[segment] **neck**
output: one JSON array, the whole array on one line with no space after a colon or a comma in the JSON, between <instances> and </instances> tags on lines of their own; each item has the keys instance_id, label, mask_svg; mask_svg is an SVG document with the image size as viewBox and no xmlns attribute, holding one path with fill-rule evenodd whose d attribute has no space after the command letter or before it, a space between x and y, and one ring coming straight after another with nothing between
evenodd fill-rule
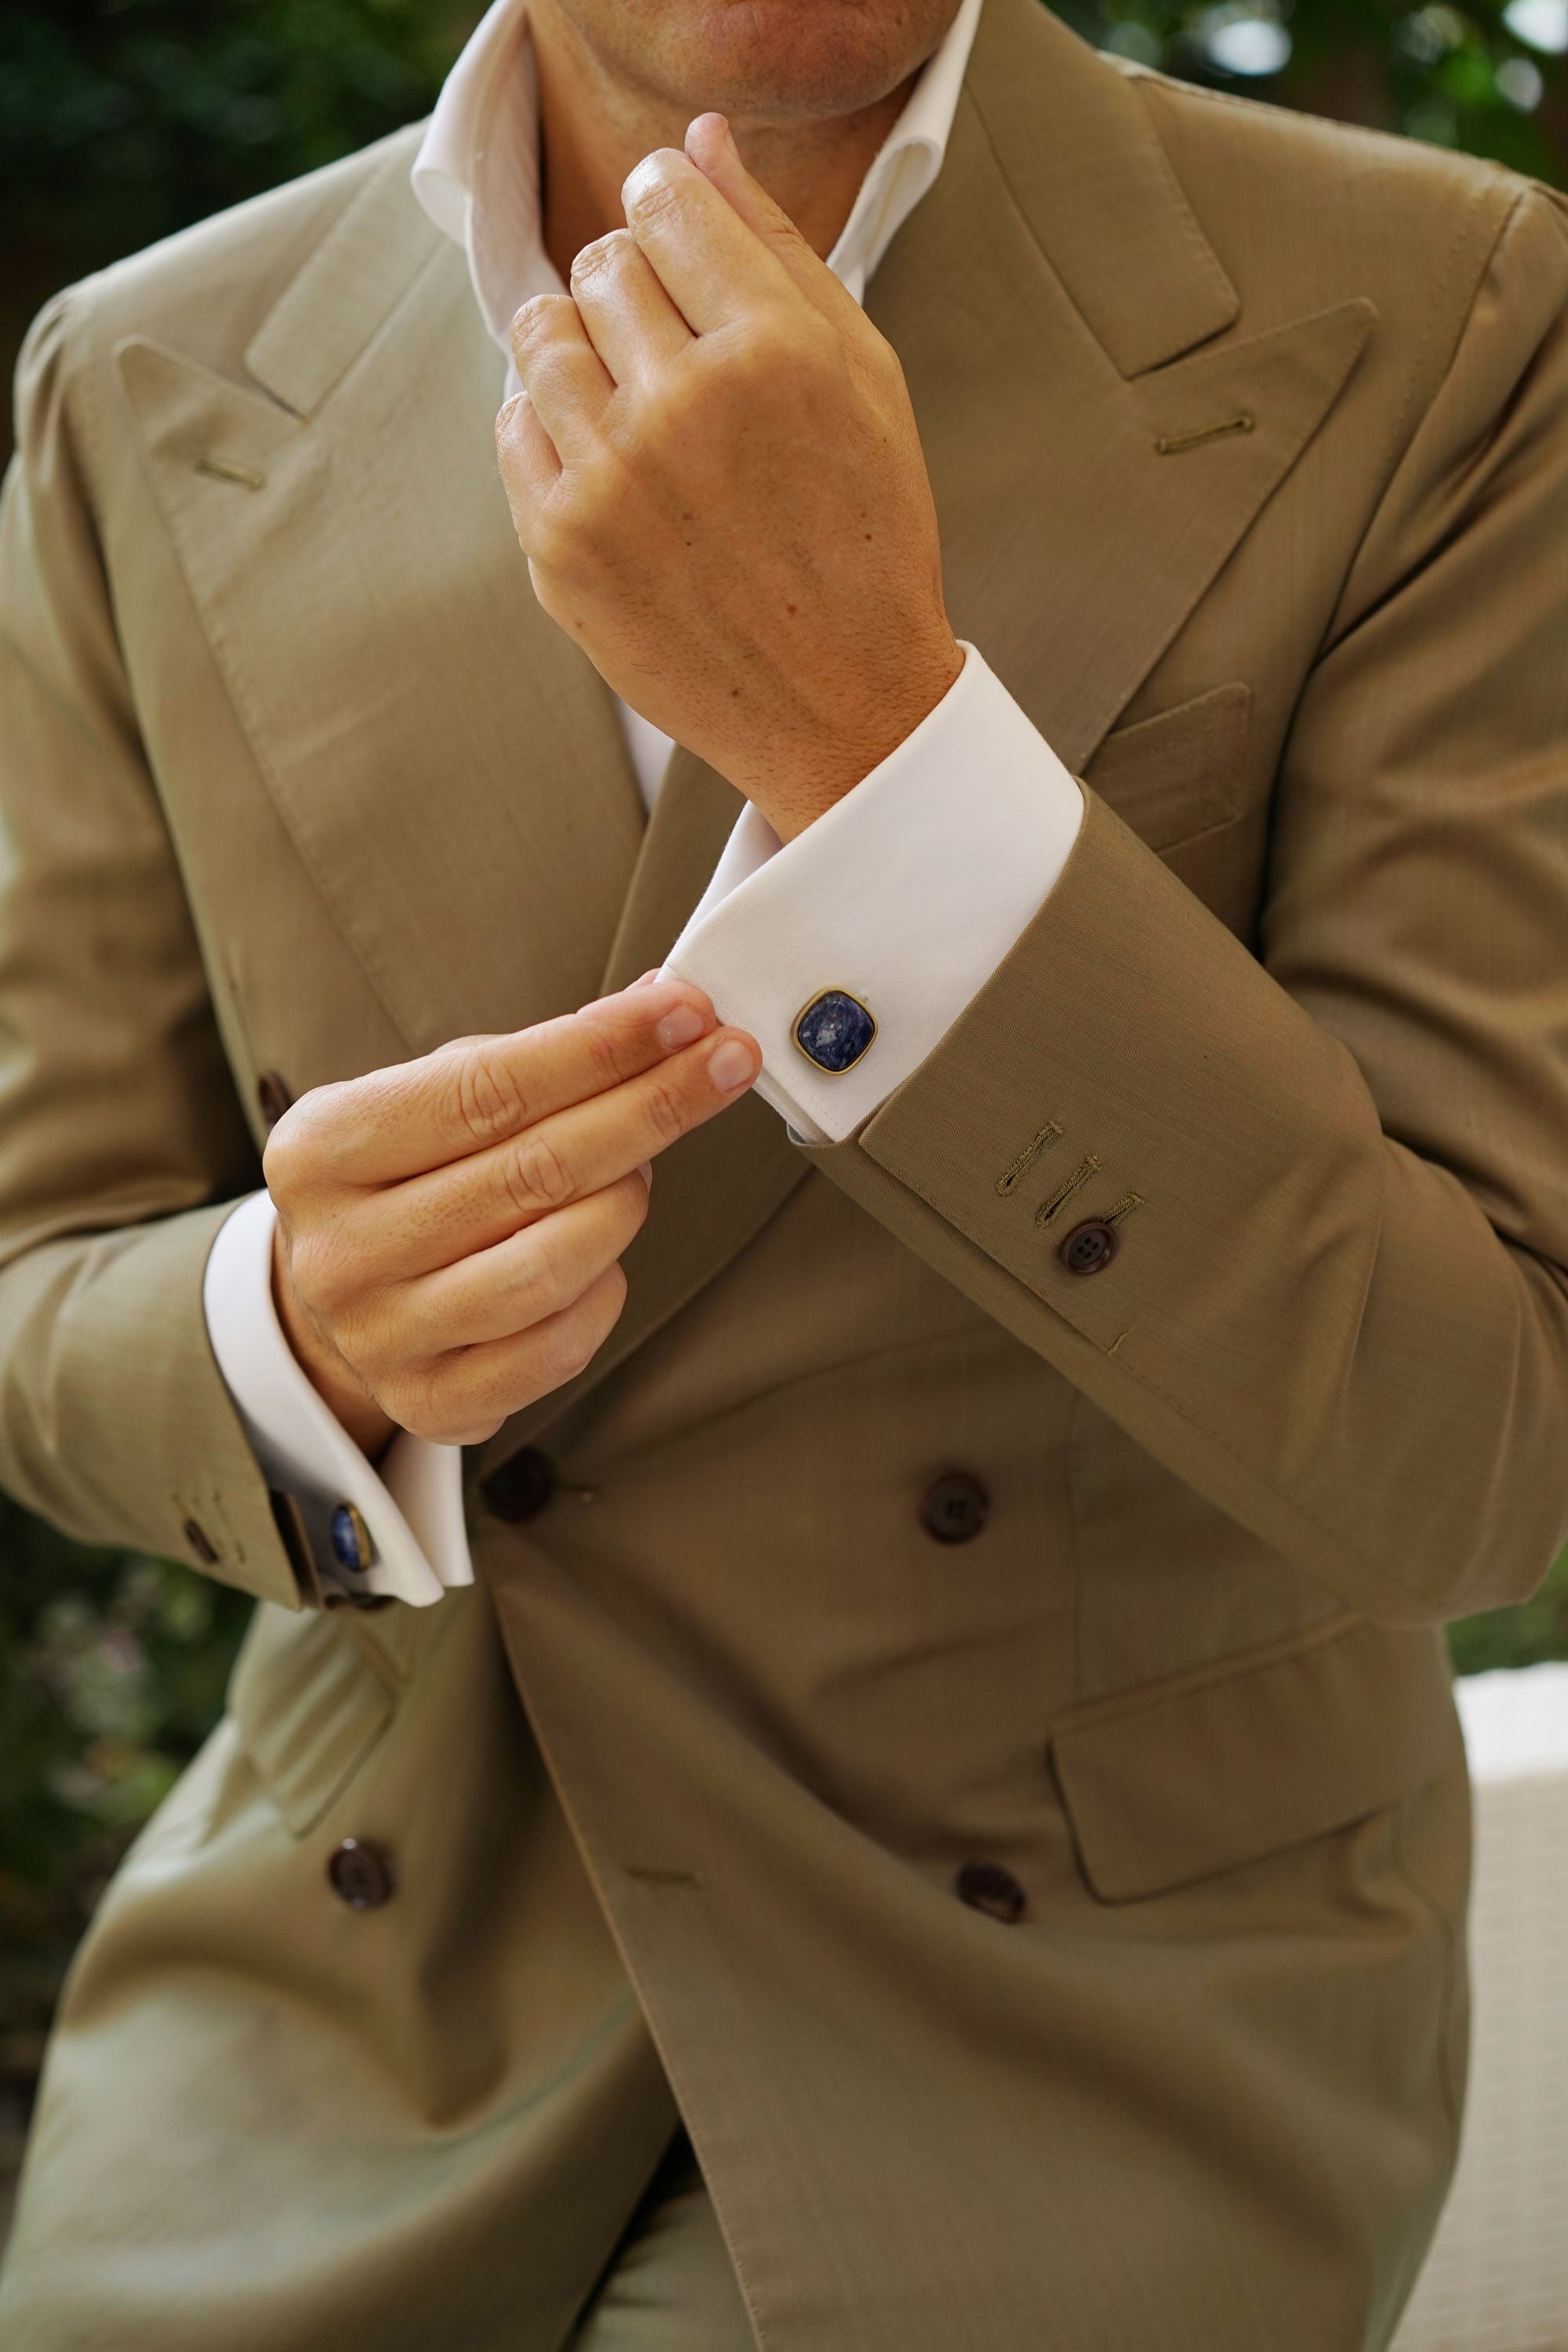
<instances>
[{"instance_id":1,"label":"neck","mask_svg":"<svg viewBox=\"0 0 1568 2352\"><path fill-rule=\"evenodd\" d=\"M622 83L551 0L535 0L529 14L539 81L544 247L563 279L583 247L625 224L620 190L634 165L655 148L682 146L688 121L700 109L673 107L654 94ZM730 123L746 167L788 215L818 256L826 259L848 218L867 170L902 111L916 77L912 73L896 89L860 111L825 120L771 121L735 114Z\"/></svg>"}]
</instances>

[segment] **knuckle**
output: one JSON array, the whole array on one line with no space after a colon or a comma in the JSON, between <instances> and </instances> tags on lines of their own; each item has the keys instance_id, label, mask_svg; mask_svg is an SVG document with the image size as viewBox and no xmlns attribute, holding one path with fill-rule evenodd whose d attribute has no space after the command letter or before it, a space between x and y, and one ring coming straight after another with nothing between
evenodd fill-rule
<instances>
[{"instance_id":1,"label":"knuckle","mask_svg":"<svg viewBox=\"0 0 1568 2352\"><path fill-rule=\"evenodd\" d=\"M456 1062L455 1079L458 1118L477 1146L483 1147L510 1134L529 1120L529 1101L517 1074L504 1055L489 1048L461 1055Z\"/></svg>"},{"instance_id":2,"label":"knuckle","mask_svg":"<svg viewBox=\"0 0 1568 2352\"><path fill-rule=\"evenodd\" d=\"M613 550L616 540L617 495L607 467L580 458L574 471L569 494L554 500L536 517L530 532L529 552L534 564L563 586L583 588L594 583L605 554Z\"/></svg>"},{"instance_id":3,"label":"knuckle","mask_svg":"<svg viewBox=\"0 0 1568 2352\"><path fill-rule=\"evenodd\" d=\"M679 217L688 208L689 192L680 166L685 160L671 150L659 150L641 161L623 186L623 204L627 220L655 223Z\"/></svg>"},{"instance_id":4,"label":"knuckle","mask_svg":"<svg viewBox=\"0 0 1568 2352\"><path fill-rule=\"evenodd\" d=\"M321 1234L310 1228L292 1233L289 1241L289 1276L298 1298L313 1316L330 1318L336 1305L333 1255Z\"/></svg>"},{"instance_id":5,"label":"knuckle","mask_svg":"<svg viewBox=\"0 0 1568 2352\"><path fill-rule=\"evenodd\" d=\"M572 1198L575 1188L574 1174L561 1150L548 1134L535 1129L523 1137L501 1162L501 1171L510 1206L521 1213L562 1207Z\"/></svg>"},{"instance_id":6,"label":"knuckle","mask_svg":"<svg viewBox=\"0 0 1568 2352\"><path fill-rule=\"evenodd\" d=\"M560 1388L577 1378L587 1369L600 1343L600 1335L593 1329L574 1321L556 1344L551 1379L551 1388Z\"/></svg>"},{"instance_id":7,"label":"knuckle","mask_svg":"<svg viewBox=\"0 0 1568 2352\"><path fill-rule=\"evenodd\" d=\"M626 526L626 499L632 487L616 452L606 446L594 457L580 457L574 468L564 535L569 544L563 551L566 562L590 554L597 556L615 549L623 541Z\"/></svg>"},{"instance_id":8,"label":"knuckle","mask_svg":"<svg viewBox=\"0 0 1568 2352\"><path fill-rule=\"evenodd\" d=\"M456 1446L469 1447L485 1444L498 1432L507 1416L506 1411L492 1411L484 1413L482 1417L455 1423L444 1435L440 1442ZM525 1397L520 1402L523 1403L532 1401Z\"/></svg>"},{"instance_id":9,"label":"knuckle","mask_svg":"<svg viewBox=\"0 0 1568 2352\"><path fill-rule=\"evenodd\" d=\"M523 303L513 316L510 328L510 337L515 353L536 351L552 341L564 321L564 313L574 308L570 296L546 293L534 296Z\"/></svg>"},{"instance_id":10,"label":"knuckle","mask_svg":"<svg viewBox=\"0 0 1568 2352\"><path fill-rule=\"evenodd\" d=\"M574 572L581 559L581 548L572 515L556 508L544 507L532 519L529 531L527 551L533 565L548 577L561 579Z\"/></svg>"},{"instance_id":11,"label":"knuckle","mask_svg":"<svg viewBox=\"0 0 1568 2352\"><path fill-rule=\"evenodd\" d=\"M302 1163L295 1134L284 1132L284 1121L271 1131L262 1152L261 1168L264 1181L275 1203L280 1206L294 1199L301 1189Z\"/></svg>"},{"instance_id":12,"label":"knuckle","mask_svg":"<svg viewBox=\"0 0 1568 2352\"><path fill-rule=\"evenodd\" d=\"M561 1317L550 1328L542 1349L543 1366L549 1389L560 1388L579 1376L592 1361L616 1317L612 1315L605 1324L582 1302ZM615 1314L618 1315L625 1293L625 1278L618 1268L613 1270L620 1285L619 1297L616 1299ZM614 1297L613 1286L605 1285Z\"/></svg>"},{"instance_id":13,"label":"knuckle","mask_svg":"<svg viewBox=\"0 0 1568 2352\"><path fill-rule=\"evenodd\" d=\"M292 1105L268 1134L262 1153L262 1173L275 1202L301 1197L330 1177L334 1100L344 1090L339 1086L318 1087Z\"/></svg>"},{"instance_id":14,"label":"knuckle","mask_svg":"<svg viewBox=\"0 0 1568 2352\"><path fill-rule=\"evenodd\" d=\"M357 1251L330 1226L318 1228L294 1240L291 1249L291 1273L297 1294L342 1352L351 1353L358 1347L371 1304Z\"/></svg>"},{"instance_id":15,"label":"knuckle","mask_svg":"<svg viewBox=\"0 0 1568 2352\"><path fill-rule=\"evenodd\" d=\"M618 1320L625 1305L627 1294L627 1278L622 1266L616 1262L607 1269L600 1283L597 1326L598 1334L589 1353L595 1353Z\"/></svg>"},{"instance_id":16,"label":"knuckle","mask_svg":"<svg viewBox=\"0 0 1568 2352\"><path fill-rule=\"evenodd\" d=\"M860 346L859 362L883 386L897 387L901 394L906 390L907 381L901 361L892 343L873 327L869 327L868 336Z\"/></svg>"},{"instance_id":17,"label":"knuckle","mask_svg":"<svg viewBox=\"0 0 1568 2352\"><path fill-rule=\"evenodd\" d=\"M644 1108L647 1125L661 1144L667 1144L679 1138L692 1122L692 1111L686 1096L678 1084L661 1075L649 1080L645 1094Z\"/></svg>"},{"instance_id":18,"label":"knuckle","mask_svg":"<svg viewBox=\"0 0 1568 2352\"><path fill-rule=\"evenodd\" d=\"M620 438L634 455L632 488L646 494L651 480L679 478L681 469L693 464L704 466L712 463L714 430L727 423L735 390L712 365L704 362L640 385L634 408L623 421ZM650 478L649 465L659 470Z\"/></svg>"},{"instance_id":19,"label":"knuckle","mask_svg":"<svg viewBox=\"0 0 1568 2352\"><path fill-rule=\"evenodd\" d=\"M622 1082L628 1074L629 1042L618 1034L615 1026L596 1019L585 1019L583 1024L584 1043L593 1078L596 1081L596 1090L602 1092Z\"/></svg>"},{"instance_id":20,"label":"knuckle","mask_svg":"<svg viewBox=\"0 0 1568 2352\"><path fill-rule=\"evenodd\" d=\"M345 1301L337 1317L336 1342L361 1378L374 1385L397 1379L416 1350L411 1346L406 1310L384 1295L362 1292Z\"/></svg>"},{"instance_id":21,"label":"knuckle","mask_svg":"<svg viewBox=\"0 0 1568 2352\"><path fill-rule=\"evenodd\" d=\"M504 1299L519 1330L529 1330L541 1322L560 1304L557 1287L559 1271L558 1254L550 1237L548 1220L543 1225L529 1228L526 1238L531 1245L517 1255L507 1270L503 1290Z\"/></svg>"},{"instance_id":22,"label":"knuckle","mask_svg":"<svg viewBox=\"0 0 1568 2352\"><path fill-rule=\"evenodd\" d=\"M820 360L814 338L792 322L766 313L750 323L722 352L717 394L726 404L752 417L754 414L797 415L803 400L811 397L819 378Z\"/></svg>"},{"instance_id":23,"label":"knuckle","mask_svg":"<svg viewBox=\"0 0 1568 2352\"><path fill-rule=\"evenodd\" d=\"M530 468L530 421L533 406L526 392L521 391L508 399L497 415L495 428L496 447L508 488L526 495Z\"/></svg>"},{"instance_id":24,"label":"knuckle","mask_svg":"<svg viewBox=\"0 0 1568 2352\"><path fill-rule=\"evenodd\" d=\"M575 284L618 273L626 264L634 242L627 228L617 228L591 242L580 250L572 264L571 283Z\"/></svg>"},{"instance_id":25,"label":"knuckle","mask_svg":"<svg viewBox=\"0 0 1568 2352\"><path fill-rule=\"evenodd\" d=\"M401 1368L399 1373L382 1382L377 1391L382 1407L399 1425L416 1436L432 1443L462 1443L451 1433L454 1420L462 1417L465 1401L455 1391L439 1361L432 1364Z\"/></svg>"},{"instance_id":26,"label":"knuckle","mask_svg":"<svg viewBox=\"0 0 1568 2352\"><path fill-rule=\"evenodd\" d=\"M635 1171L623 1181L620 1189L628 1240L640 1231L648 1215L651 1199L651 1188L638 1171Z\"/></svg>"}]
</instances>

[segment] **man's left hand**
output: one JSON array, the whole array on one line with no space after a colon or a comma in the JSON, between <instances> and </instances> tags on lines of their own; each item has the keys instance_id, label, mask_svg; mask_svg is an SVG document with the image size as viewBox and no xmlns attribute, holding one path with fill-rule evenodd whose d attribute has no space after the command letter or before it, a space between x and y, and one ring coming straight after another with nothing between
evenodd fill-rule
<instances>
[{"instance_id":1,"label":"man's left hand","mask_svg":"<svg viewBox=\"0 0 1568 2352\"><path fill-rule=\"evenodd\" d=\"M539 599L627 703L732 782L788 840L822 814L900 744L954 682L963 661L944 614L936 518L912 411L897 355L742 164L722 116L694 121L684 153L660 150L638 164L623 189L627 226L585 248L573 268L571 297L538 297L519 311L511 334L522 390L497 422L502 477Z\"/></svg>"}]
</instances>

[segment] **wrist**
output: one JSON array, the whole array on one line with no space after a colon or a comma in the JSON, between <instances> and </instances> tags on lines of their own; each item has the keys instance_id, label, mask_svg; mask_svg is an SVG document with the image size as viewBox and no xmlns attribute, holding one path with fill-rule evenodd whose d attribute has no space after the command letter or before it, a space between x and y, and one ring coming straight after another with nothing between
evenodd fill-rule
<instances>
[{"instance_id":1,"label":"wrist","mask_svg":"<svg viewBox=\"0 0 1568 2352\"><path fill-rule=\"evenodd\" d=\"M945 698L963 670L965 656L943 621L941 633L921 659L907 666L881 694L872 693L863 677L857 680L853 724L825 737L796 761L770 761L768 775L743 788L784 843L796 837L883 763Z\"/></svg>"},{"instance_id":2,"label":"wrist","mask_svg":"<svg viewBox=\"0 0 1568 2352\"><path fill-rule=\"evenodd\" d=\"M289 1274L281 1225L273 1228L272 1291L279 1322L292 1354L314 1389L347 1434L373 1465L379 1461L398 1428L340 1355L320 1338L300 1303Z\"/></svg>"}]
</instances>

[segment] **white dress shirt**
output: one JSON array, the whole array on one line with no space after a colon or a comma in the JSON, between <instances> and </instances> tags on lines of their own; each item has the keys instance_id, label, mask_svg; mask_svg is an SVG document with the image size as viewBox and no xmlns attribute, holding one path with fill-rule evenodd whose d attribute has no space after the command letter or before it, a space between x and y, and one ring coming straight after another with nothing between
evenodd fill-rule
<instances>
[{"instance_id":1,"label":"white dress shirt","mask_svg":"<svg viewBox=\"0 0 1568 2352\"><path fill-rule=\"evenodd\" d=\"M857 788L785 846L756 809L746 808L665 969L705 989L721 1018L755 1034L764 1057L756 1088L803 1140L847 1138L933 1049L1041 907L1065 865L1083 814L1080 790L971 645L961 675L940 704ZM419 1605L473 1578L460 1499L460 1451L400 1433L374 1470L311 1387L285 1340L270 1296L272 1205L264 1192L241 1203L222 1228L208 1260L203 1299L215 1356L270 1482L326 1507L353 1504L374 1550L362 1587ZM533 294L565 290L543 247L540 212L537 90L525 0L495 0L447 78L413 169L414 190L426 213L465 250L478 306L506 362L497 396L515 387L507 332L516 310ZM858 300L892 238L940 172L983 0L965 0L867 175L828 264ZM876 1037L853 1068L830 1074L809 1058L794 1035L802 1009L826 988L849 991L875 1017ZM644 802L652 808L672 743L638 713L618 705Z\"/></svg>"}]
</instances>

